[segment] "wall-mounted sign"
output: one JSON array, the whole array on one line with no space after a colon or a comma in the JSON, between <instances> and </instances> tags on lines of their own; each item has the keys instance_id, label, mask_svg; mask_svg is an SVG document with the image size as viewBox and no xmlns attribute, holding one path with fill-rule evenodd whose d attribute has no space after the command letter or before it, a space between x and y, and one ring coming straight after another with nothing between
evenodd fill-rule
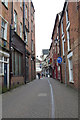
<instances>
[{"instance_id":1,"label":"wall-mounted sign","mask_svg":"<svg viewBox=\"0 0 80 120\"><path fill-rule=\"evenodd\" d=\"M57 60L58 63L61 63L62 62L62 58L60 57L58 57Z\"/></svg>"}]
</instances>

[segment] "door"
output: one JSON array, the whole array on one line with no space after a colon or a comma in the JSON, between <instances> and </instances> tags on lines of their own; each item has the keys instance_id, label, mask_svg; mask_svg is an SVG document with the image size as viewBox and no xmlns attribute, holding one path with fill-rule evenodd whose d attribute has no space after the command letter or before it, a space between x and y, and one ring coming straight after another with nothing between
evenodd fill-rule
<instances>
[{"instance_id":1,"label":"door","mask_svg":"<svg viewBox=\"0 0 80 120\"><path fill-rule=\"evenodd\" d=\"M70 82L73 81L73 66L72 62L72 58L73 57L69 58L69 70Z\"/></svg>"},{"instance_id":2,"label":"door","mask_svg":"<svg viewBox=\"0 0 80 120\"><path fill-rule=\"evenodd\" d=\"M7 65L8 64L4 63L4 86L8 87L7 86Z\"/></svg>"},{"instance_id":3,"label":"door","mask_svg":"<svg viewBox=\"0 0 80 120\"><path fill-rule=\"evenodd\" d=\"M73 69L72 58L70 60L70 76L72 82L73 80Z\"/></svg>"}]
</instances>

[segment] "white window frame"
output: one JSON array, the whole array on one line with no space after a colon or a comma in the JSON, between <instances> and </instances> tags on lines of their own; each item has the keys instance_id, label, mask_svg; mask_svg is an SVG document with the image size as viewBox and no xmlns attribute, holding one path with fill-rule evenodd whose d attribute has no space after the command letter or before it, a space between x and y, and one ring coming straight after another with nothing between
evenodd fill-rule
<instances>
[{"instance_id":1,"label":"white window frame","mask_svg":"<svg viewBox=\"0 0 80 120\"><path fill-rule=\"evenodd\" d=\"M2 0L2 4L3 2L4 4L8 9L8 0Z\"/></svg>"},{"instance_id":2,"label":"white window frame","mask_svg":"<svg viewBox=\"0 0 80 120\"><path fill-rule=\"evenodd\" d=\"M26 5L26 20L28 16L27 14L28 8Z\"/></svg>"},{"instance_id":3,"label":"white window frame","mask_svg":"<svg viewBox=\"0 0 80 120\"><path fill-rule=\"evenodd\" d=\"M68 30L67 32L67 37L68 49L68 53L71 49L70 48L70 35Z\"/></svg>"},{"instance_id":4,"label":"white window frame","mask_svg":"<svg viewBox=\"0 0 80 120\"><path fill-rule=\"evenodd\" d=\"M7 24L6 20L2 18L1 23L1 28L4 28L4 34L3 36L1 32L1 37L7 41ZM4 26L2 26L2 20L4 22Z\"/></svg>"},{"instance_id":5,"label":"white window frame","mask_svg":"<svg viewBox=\"0 0 80 120\"><path fill-rule=\"evenodd\" d=\"M67 37L68 49L68 53L71 49L70 48L70 33L69 32L70 24L68 16L68 3L67 1L66 10L65 8L66 16L66 27Z\"/></svg>"},{"instance_id":6,"label":"white window frame","mask_svg":"<svg viewBox=\"0 0 80 120\"><path fill-rule=\"evenodd\" d=\"M26 42L28 45L28 35L27 28L25 29L26 37Z\"/></svg>"},{"instance_id":7,"label":"white window frame","mask_svg":"<svg viewBox=\"0 0 80 120\"><path fill-rule=\"evenodd\" d=\"M63 57L65 55L64 44L64 35L63 24L63 17L61 21L61 25L62 35L62 40L63 52Z\"/></svg>"},{"instance_id":8,"label":"white window frame","mask_svg":"<svg viewBox=\"0 0 80 120\"><path fill-rule=\"evenodd\" d=\"M57 52L59 55L59 42L58 40L57 47Z\"/></svg>"},{"instance_id":9,"label":"white window frame","mask_svg":"<svg viewBox=\"0 0 80 120\"><path fill-rule=\"evenodd\" d=\"M14 9L14 24L15 32L17 32L17 13Z\"/></svg>"},{"instance_id":10,"label":"white window frame","mask_svg":"<svg viewBox=\"0 0 80 120\"><path fill-rule=\"evenodd\" d=\"M33 21L31 19L31 29L33 32Z\"/></svg>"},{"instance_id":11,"label":"white window frame","mask_svg":"<svg viewBox=\"0 0 80 120\"><path fill-rule=\"evenodd\" d=\"M63 19L62 17L61 24L62 36L64 34L63 29Z\"/></svg>"},{"instance_id":12,"label":"white window frame","mask_svg":"<svg viewBox=\"0 0 80 120\"><path fill-rule=\"evenodd\" d=\"M2 61L3 65L3 73L0 74L0 76L4 75L4 63L7 63L7 88L9 88L9 59L10 55L7 53L0 50L0 56L4 57L3 58L2 60L0 60L1 63ZM4 58L5 56L7 59L7 61L4 61Z\"/></svg>"},{"instance_id":13,"label":"white window frame","mask_svg":"<svg viewBox=\"0 0 80 120\"><path fill-rule=\"evenodd\" d=\"M32 46L32 53L34 51L34 47L33 40L31 40Z\"/></svg>"},{"instance_id":14,"label":"white window frame","mask_svg":"<svg viewBox=\"0 0 80 120\"><path fill-rule=\"evenodd\" d=\"M71 58L72 60L73 52L70 52L67 56L68 60L69 72L69 82L75 83L74 82L73 77L73 75L71 80L71 77L70 72L71 74L70 70L71 66L70 61ZM72 64L72 70L73 68L73 62Z\"/></svg>"},{"instance_id":15,"label":"white window frame","mask_svg":"<svg viewBox=\"0 0 80 120\"><path fill-rule=\"evenodd\" d=\"M20 36L22 39L22 23L20 21Z\"/></svg>"},{"instance_id":16,"label":"white window frame","mask_svg":"<svg viewBox=\"0 0 80 120\"><path fill-rule=\"evenodd\" d=\"M20 8L22 8L22 0L20 0Z\"/></svg>"}]
</instances>

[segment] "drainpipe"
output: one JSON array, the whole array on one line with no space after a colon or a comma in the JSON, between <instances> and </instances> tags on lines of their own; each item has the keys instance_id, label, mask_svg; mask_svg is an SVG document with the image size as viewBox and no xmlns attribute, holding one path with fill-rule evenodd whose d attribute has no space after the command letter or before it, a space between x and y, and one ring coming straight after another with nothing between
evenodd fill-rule
<instances>
[{"instance_id":1,"label":"drainpipe","mask_svg":"<svg viewBox=\"0 0 80 120\"><path fill-rule=\"evenodd\" d=\"M24 43L26 41L25 38L26 38L25 35L25 0L23 0L23 29L24 39ZM24 54L25 58L25 67L24 78L24 82L26 85L26 42L24 46L25 50L24 53L25 51L25 56Z\"/></svg>"},{"instance_id":2,"label":"drainpipe","mask_svg":"<svg viewBox=\"0 0 80 120\"><path fill-rule=\"evenodd\" d=\"M58 26L59 28L59 55L61 58L61 47L60 34L60 26ZM62 79L62 67L60 63L60 78L61 84L63 82Z\"/></svg>"},{"instance_id":3,"label":"drainpipe","mask_svg":"<svg viewBox=\"0 0 80 120\"><path fill-rule=\"evenodd\" d=\"M10 62L10 71L9 84L9 89L11 89L11 67L12 63L11 58L11 42L12 34L11 29L12 29L10 24L10 43L9 47L10 53L10 60L9 58Z\"/></svg>"},{"instance_id":4,"label":"drainpipe","mask_svg":"<svg viewBox=\"0 0 80 120\"><path fill-rule=\"evenodd\" d=\"M9 80L9 89L11 89L11 79L12 67L12 53L11 49L12 45L11 46L12 40L11 41L12 37L12 30L13 18L13 0L12 0L11 7L11 18L10 31L10 40L9 41L10 45L9 43L10 56L9 60L10 62L10 67L8 68L10 68L9 72L10 70L9 77L10 75Z\"/></svg>"}]
</instances>

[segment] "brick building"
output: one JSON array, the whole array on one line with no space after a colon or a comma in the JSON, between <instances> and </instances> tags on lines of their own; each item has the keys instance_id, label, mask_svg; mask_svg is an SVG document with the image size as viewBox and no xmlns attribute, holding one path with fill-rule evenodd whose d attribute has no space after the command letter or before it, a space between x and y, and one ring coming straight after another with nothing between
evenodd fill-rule
<instances>
[{"instance_id":1,"label":"brick building","mask_svg":"<svg viewBox=\"0 0 80 120\"><path fill-rule=\"evenodd\" d=\"M10 31L11 17L11 3L1 2L0 0L0 87L3 83L3 85L9 88L9 79L10 81L9 76L9 56L10 58L9 49L9 39Z\"/></svg>"},{"instance_id":2,"label":"brick building","mask_svg":"<svg viewBox=\"0 0 80 120\"><path fill-rule=\"evenodd\" d=\"M59 31L60 29L60 34L61 50L61 56L63 60L63 63L66 63L66 76L64 72L65 71L64 64L62 64L62 80L65 84L65 82L70 85L74 87L78 88L78 79L79 81L78 77L79 73L77 72L79 72L78 68L79 62L78 64L79 59L78 54L79 50L78 52L79 43L78 38L79 31L78 27L79 29L79 25L78 16L79 18L77 6L78 2L72 2L66 1L68 2L65 2L61 17L60 23L59 26L60 24L59 28L60 27Z\"/></svg>"},{"instance_id":3,"label":"brick building","mask_svg":"<svg viewBox=\"0 0 80 120\"><path fill-rule=\"evenodd\" d=\"M52 37L53 41L53 55L54 61L53 59L54 64L53 65L56 69L54 72L54 74L53 78L58 79L57 70L57 69L55 65L56 61L57 58L61 56L63 61L62 60L62 64L57 64L57 66L60 66L60 69L58 70L62 71L60 73L61 78L61 82L65 83L73 87L78 88L78 85L80 85L79 79L80 81L79 70L80 62L79 55L80 51L79 51L80 46L79 41L80 43L79 35L80 37L80 28L79 30L80 22L80 13L79 15L80 11L80 7L79 6L80 2L76 1L75 2L71 2L68 0L64 3L64 6L62 11L59 15L58 13L57 15L54 28L53 31ZM59 20L59 16L60 14L60 18ZM56 53L58 54L55 54Z\"/></svg>"},{"instance_id":4,"label":"brick building","mask_svg":"<svg viewBox=\"0 0 80 120\"><path fill-rule=\"evenodd\" d=\"M53 44L51 43L49 51L49 74L51 78L53 75Z\"/></svg>"},{"instance_id":5,"label":"brick building","mask_svg":"<svg viewBox=\"0 0 80 120\"><path fill-rule=\"evenodd\" d=\"M9 23L8 35L7 33L8 39L9 46L8 44L9 50L9 70L8 70L9 72L7 76L8 78L9 76L8 84L9 84L8 86L12 87L16 85L17 84L23 84L28 82L35 78L35 23L34 14L35 12L34 7L32 1L24 2L24 1L22 2L5 2L9 5L9 9L8 9L5 7L1 13L2 17L4 15L4 13L5 13L8 20L7 20L10 24ZM2 8L5 3L1 3ZM6 8L7 10L7 14L3 11L5 11ZM3 71L3 80L5 76ZM7 77L6 80L7 81ZM7 86L7 82L6 83ZM3 15L2 14L3 12ZM1 48L2 50L2 47ZM7 73L7 70L6 71Z\"/></svg>"},{"instance_id":6,"label":"brick building","mask_svg":"<svg viewBox=\"0 0 80 120\"><path fill-rule=\"evenodd\" d=\"M53 50L53 78L58 79L56 80L61 80L61 66L62 65L58 64L57 59L60 55L60 48L59 50L60 45L59 34L59 28L58 27L61 15L61 13L60 13L56 15L55 25L54 26L52 36L52 44L53 48L52 46Z\"/></svg>"}]
</instances>

